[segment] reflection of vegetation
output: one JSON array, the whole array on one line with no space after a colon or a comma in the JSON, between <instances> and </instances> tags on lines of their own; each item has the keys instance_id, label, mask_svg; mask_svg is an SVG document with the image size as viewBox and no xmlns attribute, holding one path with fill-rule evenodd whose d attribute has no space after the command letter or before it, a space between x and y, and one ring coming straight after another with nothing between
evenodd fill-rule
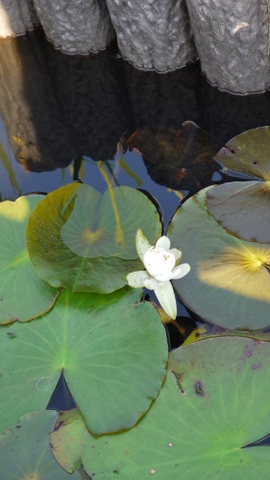
<instances>
[{"instance_id":1,"label":"reflection of vegetation","mask_svg":"<svg viewBox=\"0 0 270 480\"><path fill-rule=\"evenodd\" d=\"M253 447L253 443L270 433L268 398L270 394L270 352L269 337L269 262L270 237L263 243L237 237L221 225L217 218L227 201L223 201L224 185L203 190L185 203L174 215L169 230L171 242L183 249L183 261L191 264L191 272L174 287L192 310L216 324L210 331L196 330L186 343L168 355L166 336L159 314L151 302L139 302L142 291L126 287L126 274L143 267L135 250L135 232L141 227L152 244L161 236L161 224L154 205L142 193L127 187L113 187L104 164L98 163L99 168L109 188L103 196L87 185L71 184L47 195L22 197L15 202L2 202L0 206L0 281L0 342L2 359L0 376L1 430L7 429L0 442L0 465L6 479L10 476L59 479L94 477L109 480L117 475L124 480L136 479L147 480L150 474L170 480L181 477L193 480L207 476L210 480L234 478L250 480L256 470L261 480L269 480L269 453L267 447ZM61 414L44 411L62 372L78 408ZM255 203L246 203L245 214L253 223ZM265 219L262 215L258 221L264 229ZM265 158L259 168L268 169ZM78 158L77 170L84 163ZM51 451L62 468L52 459Z\"/></svg>"},{"instance_id":2,"label":"reflection of vegetation","mask_svg":"<svg viewBox=\"0 0 270 480\"><path fill-rule=\"evenodd\" d=\"M113 189L107 173L105 169L102 161L99 161L98 164L99 169L108 187L114 212L116 222L115 233L115 241L116 245L118 245L122 248L124 248L125 241L124 240L124 232L120 222L120 219L118 210L114 195Z\"/></svg>"},{"instance_id":3,"label":"reflection of vegetation","mask_svg":"<svg viewBox=\"0 0 270 480\"><path fill-rule=\"evenodd\" d=\"M0 160L1 160L4 167L7 172L10 182L14 190L16 190L16 193L18 193L18 195L21 195L21 190L17 182L15 174L11 166L10 162L4 149L1 143L0 144Z\"/></svg>"}]
</instances>

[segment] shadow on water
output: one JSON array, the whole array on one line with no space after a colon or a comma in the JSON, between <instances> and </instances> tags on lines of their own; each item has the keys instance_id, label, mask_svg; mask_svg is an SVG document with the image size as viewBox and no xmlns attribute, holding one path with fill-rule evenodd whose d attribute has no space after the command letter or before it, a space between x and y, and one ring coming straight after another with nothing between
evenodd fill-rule
<instances>
[{"instance_id":1,"label":"shadow on water","mask_svg":"<svg viewBox=\"0 0 270 480\"><path fill-rule=\"evenodd\" d=\"M67 166L76 157L84 155L95 160L113 159L120 138L131 134L137 129L143 127L175 129L180 128L184 121L191 120L216 138L221 145L230 138L244 130L269 123L270 92L262 95L237 96L222 92L210 86L200 72L199 62L164 75L136 70L120 58L115 45L97 55L81 56L69 56L55 50L51 44L47 42L41 28L24 36L0 40L0 72L1 76L0 109L10 143L16 157L28 170L41 172Z\"/></svg>"}]
</instances>

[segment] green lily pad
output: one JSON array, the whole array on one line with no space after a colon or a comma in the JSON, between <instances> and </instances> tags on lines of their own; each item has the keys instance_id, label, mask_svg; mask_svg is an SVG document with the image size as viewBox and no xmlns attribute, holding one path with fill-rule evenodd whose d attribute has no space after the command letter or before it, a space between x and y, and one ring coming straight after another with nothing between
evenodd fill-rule
<instances>
[{"instance_id":1,"label":"green lily pad","mask_svg":"<svg viewBox=\"0 0 270 480\"><path fill-rule=\"evenodd\" d=\"M1 478L6 480L10 479L25 480L31 479L36 480L43 479L54 480L67 480L71 478L69 474L59 466L52 454L49 441L49 434L53 429L57 416L57 412L51 411L38 411L27 414L20 418L17 422L2 433L0 441L0 454ZM80 476L78 472L74 472L73 480L79 480Z\"/></svg>"},{"instance_id":2,"label":"green lily pad","mask_svg":"<svg viewBox=\"0 0 270 480\"><path fill-rule=\"evenodd\" d=\"M179 348L170 354L167 375L162 390L148 412L134 428L119 434L105 435L96 439L87 432L80 431L77 443L82 444L81 451L82 462L87 473L95 479L113 480L116 476L123 480L149 479L152 474L153 478L171 480L182 478L193 480L204 478L209 480L252 479L269 480L269 447L246 447L270 433L269 406L266 400L270 394L270 344L240 337L227 337L206 340L188 346ZM65 428L67 433L63 449L72 443L71 424L67 420L63 423L61 440L58 432L58 441L52 442L53 452L57 457L56 448L65 436ZM74 415L74 431L78 432L79 417Z\"/></svg>"},{"instance_id":3,"label":"green lily pad","mask_svg":"<svg viewBox=\"0 0 270 480\"><path fill-rule=\"evenodd\" d=\"M0 280L1 287L0 292L0 324L7 324L16 320L24 322L37 317L43 314L51 308L54 303L59 291L50 287L49 285L38 277L30 261L26 245L25 235L27 222L31 212L45 196L42 195L31 195L18 198L15 202L7 201L0 203Z\"/></svg>"},{"instance_id":4,"label":"green lily pad","mask_svg":"<svg viewBox=\"0 0 270 480\"><path fill-rule=\"evenodd\" d=\"M264 243L270 243L270 143L270 127L265 126L243 132L232 139L218 153L215 157L216 161L223 166L223 172L232 175L236 172L256 180L255 182L235 182L222 185L210 191L207 203L208 208L210 212L222 226L234 234L246 240Z\"/></svg>"},{"instance_id":5,"label":"green lily pad","mask_svg":"<svg viewBox=\"0 0 270 480\"><path fill-rule=\"evenodd\" d=\"M231 182L216 186L209 191L207 197L207 206L209 211L222 226L235 235L246 240L263 243L270 243L270 182L253 181L251 182Z\"/></svg>"},{"instance_id":6,"label":"green lily pad","mask_svg":"<svg viewBox=\"0 0 270 480\"><path fill-rule=\"evenodd\" d=\"M270 245L244 241L230 234L215 221L206 208L206 193L211 192L211 186L187 201L176 213L171 222L168 235L173 243L179 246L183 253L183 261L191 264L191 272L185 277L173 282L174 288L187 306L205 320L227 328L236 329L260 329L270 325L269 309L270 305L270 277L268 268L270 263Z\"/></svg>"},{"instance_id":7,"label":"green lily pad","mask_svg":"<svg viewBox=\"0 0 270 480\"><path fill-rule=\"evenodd\" d=\"M137 229L141 227L152 244L161 234L161 225L158 213L153 203L142 193L129 187L117 187L106 191L103 196L94 189L88 185L76 184L69 184L47 195L30 216L26 233L29 256L39 276L55 287L63 286L71 291L92 291L100 293L108 293L123 287L126 283L126 275L131 271L141 268L141 263L137 256L135 245L135 237Z\"/></svg>"},{"instance_id":8,"label":"green lily pad","mask_svg":"<svg viewBox=\"0 0 270 480\"><path fill-rule=\"evenodd\" d=\"M131 428L148 409L159 392L165 375L168 350L165 330L154 307L147 302L138 303L142 291L125 288L109 295L100 295L88 293L71 294L68 290L61 293L51 311L41 318L23 325L18 323L12 326L12 333L6 325L0 328L0 346L2 360L0 370L0 402L1 406L0 419L0 432L17 418L27 412L46 407L55 388L63 368L66 382L73 397L77 404L88 427L94 435Z\"/></svg>"},{"instance_id":9,"label":"green lily pad","mask_svg":"<svg viewBox=\"0 0 270 480\"><path fill-rule=\"evenodd\" d=\"M225 148L222 148L215 157L215 160L223 166L223 172L232 174L235 172L246 175L253 178L268 181L270 180L270 126L264 126L254 129L248 130L238 135L227 142Z\"/></svg>"},{"instance_id":10,"label":"green lily pad","mask_svg":"<svg viewBox=\"0 0 270 480\"><path fill-rule=\"evenodd\" d=\"M60 413L54 429L50 434L50 443L52 448L52 452L58 462L67 472L71 473L82 464L81 455L81 446L82 438L86 431L86 427L78 409L74 408L75 409Z\"/></svg>"}]
</instances>

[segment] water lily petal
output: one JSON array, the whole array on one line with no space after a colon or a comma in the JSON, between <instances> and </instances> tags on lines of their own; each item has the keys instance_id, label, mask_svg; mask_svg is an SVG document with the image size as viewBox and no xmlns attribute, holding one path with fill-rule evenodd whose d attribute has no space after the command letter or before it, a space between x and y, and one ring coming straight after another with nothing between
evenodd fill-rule
<instances>
[{"instance_id":1,"label":"water lily petal","mask_svg":"<svg viewBox=\"0 0 270 480\"><path fill-rule=\"evenodd\" d=\"M154 290L158 300L161 306L168 315L173 319L175 319L177 314L177 309L175 296L173 288L170 282L168 281L169 282L160 283L158 287Z\"/></svg>"},{"instance_id":2,"label":"water lily petal","mask_svg":"<svg viewBox=\"0 0 270 480\"><path fill-rule=\"evenodd\" d=\"M185 263L186 264L182 264L174 268L171 273L171 279L179 279L183 277L188 274L191 268L189 264Z\"/></svg>"},{"instance_id":3,"label":"water lily petal","mask_svg":"<svg viewBox=\"0 0 270 480\"><path fill-rule=\"evenodd\" d=\"M172 270L168 270L166 271L165 271L156 275L155 274L155 279L159 281L160 282L164 282L168 281L172 279Z\"/></svg>"},{"instance_id":4,"label":"water lily petal","mask_svg":"<svg viewBox=\"0 0 270 480\"><path fill-rule=\"evenodd\" d=\"M156 243L156 248L162 248L168 251L170 248L170 241L168 237L166 236L161 236Z\"/></svg>"},{"instance_id":5,"label":"water lily petal","mask_svg":"<svg viewBox=\"0 0 270 480\"><path fill-rule=\"evenodd\" d=\"M171 272L175 265L175 259L174 255L170 253L166 250L162 248L152 247L145 253L143 262L150 276L155 277L160 274L164 274L168 275Z\"/></svg>"},{"instance_id":6,"label":"water lily petal","mask_svg":"<svg viewBox=\"0 0 270 480\"><path fill-rule=\"evenodd\" d=\"M148 240L144 235L141 229L138 229L137 233L136 234L135 242L138 255L142 262L144 261L144 257L146 252L151 248L151 245Z\"/></svg>"},{"instance_id":7,"label":"water lily petal","mask_svg":"<svg viewBox=\"0 0 270 480\"><path fill-rule=\"evenodd\" d=\"M155 278L150 277L144 280L144 286L150 290L154 290L160 286L160 282L155 279Z\"/></svg>"},{"instance_id":8,"label":"water lily petal","mask_svg":"<svg viewBox=\"0 0 270 480\"><path fill-rule=\"evenodd\" d=\"M174 248L169 250L169 253L172 253L174 255L175 259L175 264L177 265L179 262L182 256L182 254L181 250L177 248Z\"/></svg>"},{"instance_id":9,"label":"water lily petal","mask_svg":"<svg viewBox=\"0 0 270 480\"><path fill-rule=\"evenodd\" d=\"M142 288L144 285L144 281L150 277L146 271L137 271L135 272L129 273L126 278L128 285L134 288Z\"/></svg>"}]
</instances>

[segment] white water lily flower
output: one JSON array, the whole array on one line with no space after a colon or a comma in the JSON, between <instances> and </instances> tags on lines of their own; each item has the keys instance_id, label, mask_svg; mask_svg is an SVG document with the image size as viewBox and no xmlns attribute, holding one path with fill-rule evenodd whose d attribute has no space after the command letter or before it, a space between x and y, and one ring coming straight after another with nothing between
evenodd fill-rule
<instances>
[{"instance_id":1,"label":"white water lily flower","mask_svg":"<svg viewBox=\"0 0 270 480\"><path fill-rule=\"evenodd\" d=\"M157 242L155 246L152 247L140 228L136 234L136 247L138 254L146 269L147 270L133 272L127 275L127 284L134 288L140 288L145 287L154 291L163 309L172 319L176 318L177 311L175 295L170 280L179 279L185 276L190 270L190 264L184 264L178 265L182 255L181 251L176 248L170 249L170 239L166 236L162 236Z\"/></svg>"}]
</instances>

